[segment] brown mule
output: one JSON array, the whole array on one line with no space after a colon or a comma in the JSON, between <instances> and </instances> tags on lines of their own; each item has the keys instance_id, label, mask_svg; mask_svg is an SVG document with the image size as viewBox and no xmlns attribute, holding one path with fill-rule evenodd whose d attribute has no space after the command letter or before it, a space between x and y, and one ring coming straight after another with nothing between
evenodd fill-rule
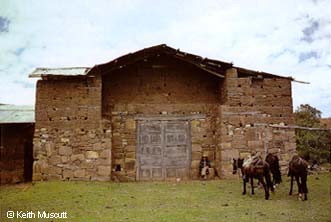
<instances>
[{"instance_id":1,"label":"brown mule","mask_svg":"<svg viewBox=\"0 0 331 222\"><path fill-rule=\"evenodd\" d=\"M245 161L242 165L238 164L237 167L241 169L243 182L243 195L247 194L246 193L246 185L249 181L250 179L251 187L251 192L254 196L254 189L253 178L258 179L259 183L263 185L265 193L265 199L268 200L270 195L269 190L269 189L273 192L274 190L271 179L270 172L269 164L265 161L259 156L255 156ZM237 169L233 168L233 173L235 174ZM235 161L233 162L242 163L242 161L241 161ZM264 180L265 177L266 183ZM233 166L235 165L234 163Z\"/></svg>"},{"instance_id":2,"label":"brown mule","mask_svg":"<svg viewBox=\"0 0 331 222\"><path fill-rule=\"evenodd\" d=\"M289 195L292 195L293 187L293 178L295 177L297 183L299 195L299 199L304 200L308 200L307 196L308 190L307 185L308 165L307 161L297 155L295 155L291 160L289 164L289 169L288 174L291 178L291 182ZM304 199L302 199L302 194L304 197Z\"/></svg>"}]
</instances>

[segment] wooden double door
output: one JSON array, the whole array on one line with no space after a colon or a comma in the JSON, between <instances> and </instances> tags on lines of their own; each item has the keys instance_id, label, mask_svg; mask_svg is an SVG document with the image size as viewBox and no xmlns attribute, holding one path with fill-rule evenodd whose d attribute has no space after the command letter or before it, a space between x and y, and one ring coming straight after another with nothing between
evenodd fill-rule
<instances>
[{"instance_id":1,"label":"wooden double door","mask_svg":"<svg viewBox=\"0 0 331 222\"><path fill-rule=\"evenodd\" d=\"M138 123L137 140L138 138L137 155L137 180L162 180L178 178L184 179L189 177L191 153L190 144L191 143L189 121L185 120L140 120Z\"/></svg>"}]
</instances>

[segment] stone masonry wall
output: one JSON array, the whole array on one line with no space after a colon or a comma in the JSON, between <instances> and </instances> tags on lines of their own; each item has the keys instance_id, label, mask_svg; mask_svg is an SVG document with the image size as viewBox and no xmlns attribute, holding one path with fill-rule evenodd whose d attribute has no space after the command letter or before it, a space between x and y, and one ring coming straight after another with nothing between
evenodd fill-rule
<instances>
[{"instance_id":1,"label":"stone masonry wall","mask_svg":"<svg viewBox=\"0 0 331 222\"><path fill-rule=\"evenodd\" d=\"M199 162L203 153L206 153L215 165L215 152L216 144L215 140L216 124L215 116L217 116L219 102L218 93L218 84L219 78L191 66L170 58L158 58L152 61L142 62L128 67L112 73L103 78L103 116L111 121L113 133L112 143L113 147L112 154L112 158L113 179L123 181L131 181L136 179L136 169L137 123L136 116L168 116L176 115L185 116L199 114L205 115L205 117L191 120L191 148L192 146L191 178L194 179L198 178L198 174Z\"/></svg>"},{"instance_id":2,"label":"stone masonry wall","mask_svg":"<svg viewBox=\"0 0 331 222\"><path fill-rule=\"evenodd\" d=\"M110 180L111 170L111 127L109 122L101 119L101 90L102 86L100 77L74 77L55 79L39 80L37 84L36 115L36 126L34 138L34 167L33 180L47 180L51 179L68 180L100 180L105 181Z\"/></svg>"},{"instance_id":3,"label":"stone masonry wall","mask_svg":"<svg viewBox=\"0 0 331 222\"><path fill-rule=\"evenodd\" d=\"M219 133L221 140L217 150L220 152L222 176L229 176L232 172L232 168L231 164L232 158L243 157L252 152L259 152L264 156L268 153L273 153L279 155L282 170L285 171L290 157L294 154L296 149L295 138L295 131L292 129L280 129L268 127L267 124L293 125L294 121L292 111L291 80L278 78L263 78L257 79L240 76L236 69L231 69L227 71L225 81L221 84L223 104L220 108L219 112L221 116L221 127Z\"/></svg>"},{"instance_id":4,"label":"stone masonry wall","mask_svg":"<svg viewBox=\"0 0 331 222\"><path fill-rule=\"evenodd\" d=\"M81 77L52 78L40 80L37 85L36 122L34 138L34 180L60 179L65 180L102 180L135 181L136 175L137 117L161 116L199 116L189 120L191 141L191 162L190 177L194 179L198 178L199 161L204 153L208 155L218 176L226 177L232 174L231 159L257 151L264 155L269 152L277 154L281 161L282 169L285 170L290 157L295 151L295 134L293 129L280 129L269 127L268 124L293 125L291 89L291 80L283 78L265 77L251 78L234 68L226 71L224 80L194 66L166 56L157 56L105 73L101 73L95 76Z\"/></svg>"}]
</instances>

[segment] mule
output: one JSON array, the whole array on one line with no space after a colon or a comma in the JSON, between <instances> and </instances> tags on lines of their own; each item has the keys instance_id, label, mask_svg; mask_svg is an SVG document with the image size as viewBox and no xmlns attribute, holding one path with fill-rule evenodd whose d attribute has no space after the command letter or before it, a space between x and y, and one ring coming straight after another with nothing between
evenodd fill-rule
<instances>
[{"instance_id":1,"label":"mule","mask_svg":"<svg viewBox=\"0 0 331 222\"><path fill-rule=\"evenodd\" d=\"M271 179L270 173L270 169L269 164L260 157L260 156L257 155L249 158L243 162L242 166L238 164L242 162L237 160L237 168L233 167L233 174L235 174L239 168L240 170L241 168L243 183L243 193L241 194L245 195L246 193L246 185L250 180L251 186L251 192L253 196L254 194L254 187L253 178L258 179L259 183L262 184L265 192L265 199L268 200L270 195L269 190L269 189L273 192L275 191L274 190ZM264 180L265 177L266 183ZM234 167L235 163L233 163Z\"/></svg>"},{"instance_id":2,"label":"mule","mask_svg":"<svg viewBox=\"0 0 331 222\"><path fill-rule=\"evenodd\" d=\"M294 155L289 163L289 169L288 174L291 178L290 190L289 195L292 195L293 187L293 179L295 178L297 183L299 195L299 199L304 200L308 200L307 196L308 190L307 185L308 165L307 161L297 155ZM304 196L303 198L301 197Z\"/></svg>"},{"instance_id":3,"label":"mule","mask_svg":"<svg viewBox=\"0 0 331 222\"><path fill-rule=\"evenodd\" d=\"M241 174L241 170L241 169L244 161L245 160L240 158L236 159L234 157L232 162L233 170L233 174L236 174L238 172L239 177L243 176ZM238 170L239 168L240 170Z\"/></svg>"},{"instance_id":4,"label":"mule","mask_svg":"<svg viewBox=\"0 0 331 222\"><path fill-rule=\"evenodd\" d=\"M279 160L278 156L270 153L266 156L266 161L269 165L271 173L273 177L272 183L276 186L282 182L281 174L280 169Z\"/></svg>"}]
</instances>

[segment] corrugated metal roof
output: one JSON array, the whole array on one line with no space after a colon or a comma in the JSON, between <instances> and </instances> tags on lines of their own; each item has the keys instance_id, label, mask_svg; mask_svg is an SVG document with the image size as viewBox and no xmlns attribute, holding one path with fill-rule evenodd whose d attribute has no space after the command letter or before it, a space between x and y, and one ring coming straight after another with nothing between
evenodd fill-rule
<instances>
[{"instance_id":1,"label":"corrugated metal roof","mask_svg":"<svg viewBox=\"0 0 331 222\"><path fill-rule=\"evenodd\" d=\"M0 104L0 124L9 123L34 123L35 121L35 117L34 106L28 105L23 105L19 106L15 105L6 105Z\"/></svg>"},{"instance_id":2,"label":"corrugated metal roof","mask_svg":"<svg viewBox=\"0 0 331 222\"><path fill-rule=\"evenodd\" d=\"M69 67L65 68L36 68L29 76L29 77L34 78L34 77L36 78L46 76L51 76L55 75L64 76L69 76L86 75L87 73L91 68L89 67Z\"/></svg>"}]
</instances>

